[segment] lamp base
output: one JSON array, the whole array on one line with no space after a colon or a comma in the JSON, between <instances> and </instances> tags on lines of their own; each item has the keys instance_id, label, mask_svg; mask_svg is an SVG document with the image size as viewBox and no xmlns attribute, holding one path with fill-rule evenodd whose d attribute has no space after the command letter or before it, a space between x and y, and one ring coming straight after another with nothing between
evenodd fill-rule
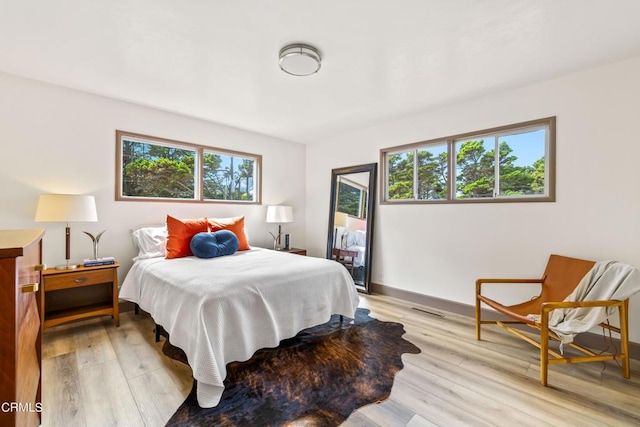
<instances>
[{"instance_id":1,"label":"lamp base","mask_svg":"<svg viewBox=\"0 0 640 427\"><path fill-rule=\"evenodd\" d=\"M55 269L58 270L70 270L77 269L78 265L74 264L61 264L63 265L59 265L55 266Z\"/></svg>"}]
</instances>

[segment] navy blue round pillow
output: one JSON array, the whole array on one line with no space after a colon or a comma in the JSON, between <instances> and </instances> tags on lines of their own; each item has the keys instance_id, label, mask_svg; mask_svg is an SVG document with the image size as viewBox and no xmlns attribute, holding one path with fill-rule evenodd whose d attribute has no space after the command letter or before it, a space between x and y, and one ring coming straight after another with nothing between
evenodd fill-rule
<instances>
[{"instance_id":1,"label":"navy blue round pillow","mask_svg":"<svg viewBox=\"0 0 640 427\"><path fill-rule=\"evenodd\" d=\"M190 242L190 249L195 256L201 258L212 258L226 255L230 255L236 252L239 246L239 242L236 235L232 232L228 230L222 230L215 232L200 232L193 236Z\"/></svg>"}]
</instances>

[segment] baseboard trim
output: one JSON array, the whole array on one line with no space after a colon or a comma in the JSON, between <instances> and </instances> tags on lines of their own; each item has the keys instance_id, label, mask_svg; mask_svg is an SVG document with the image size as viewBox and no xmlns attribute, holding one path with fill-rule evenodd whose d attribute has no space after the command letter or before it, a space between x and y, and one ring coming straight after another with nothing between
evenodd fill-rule
<instances>
[{"instance_id":1,"label":"baseboard trim","mask_svg":"<svg viewBox=\"0 0 640 427\"><path fill-rule=\"evenodd\" d=\"M441 310L450 312L468 317L475 318L475 306L430 296L371 282L370 286L372 294L377 294L391 297ZM575 342L586 347L601 351L604 350L602 336L597 334L587 332L576 336ZM629 342L629 354L631 359L640 360L640 343ZM482 318L488 320L497 320L506 318L494 311L482 308ZM619 339L613 338L615 345L620 349L620 343Z\"/></svg>"}]
</instances>

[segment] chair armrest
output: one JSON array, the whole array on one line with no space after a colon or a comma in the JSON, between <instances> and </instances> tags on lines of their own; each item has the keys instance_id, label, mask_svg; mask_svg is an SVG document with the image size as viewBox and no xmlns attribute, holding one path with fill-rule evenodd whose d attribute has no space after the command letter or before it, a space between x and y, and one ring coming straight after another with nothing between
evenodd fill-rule
<instances>
[{"instance_id":1,"label":"chair armrest","mask_svg":"<svg viewBox=\"0 0 640 427\"><path fill-rule=\"evenodd\" d=\"M541 278L530 279L514 278L481 278L476 280L476 294L480 296L481 290L481 286L483 283L504 284L524 284L539 283L543 283L545 278L543 277Z\"/></svg>"},{"instance_id":2,"label":"chair armrest","mask_svg":"<svg viewBox=\"0 0 640 427\"><path fill-rule=\"evenodd\" d=\"M545 302L541 304L541 314L548 313L556 309L563 308L569 308L592 307L604 307L619 306L623 305L625 301L617 300L596 300L592 301L586 301L564 302Z\"/></svg>"},{"instance_id":3,"label":"chair armrest","mask_svg":"<svg viewBox=\"0 0 640 427\"><path fill-rule=\"evenodd\" d=\"M618 306L619 310L623 310L629 299L623 301L619 300L602 300L586 301L564 302L545 302L541 304L540 318L539 322L540 322L541 331L543 331L543 336L548 334L548 330L549 316L550 312L556 309L563 308L597 307L605 307Z\"/></svg>"},{"instance_id":4,"label":"chair armrest","mask_svg":"<svg viewBox=\"0 0 640 427\"><path fill-rule=\"evenodd\" d=\"M499 278L481 278L476 280L476 283L512 283L516 284L521 283L542 283L544 280L544 278L527 279L517 278L519 279Z\"/></svg>"}]
</instances>

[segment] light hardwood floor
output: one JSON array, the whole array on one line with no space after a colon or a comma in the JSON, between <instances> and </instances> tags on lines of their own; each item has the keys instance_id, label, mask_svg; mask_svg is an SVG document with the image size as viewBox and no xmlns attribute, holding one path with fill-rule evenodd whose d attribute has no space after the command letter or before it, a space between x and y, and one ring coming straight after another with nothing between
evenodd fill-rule
<instances>
[{"instance_id":1,"label":"light hardwood floor","mask_svg":"<svg viewBox=\"0 0 640 427\"><path fill-rule=\"evenodd\" d=\"M416 305L383 296L361 296L361 306L371 309L371 315L381 320L403 323L407 332L404 337L422 349L422 354L402 356L405 366L396 377L390 398L380 403L363 407L351 415L343 426L609 426L640 425L640 362L632 360L632 378L623 380L620 369L614 362L550 366L548 388L539 384L538 354L536 349L495 326L483 326L483 341L476 341L473 319ZM128 312L121 315L121 327L115 328L110 318L99 318L55 327L45 331L43 338L43 426L163 426L191 389L191 373L189 368L162 355L159 344L154 343L153 322L148 315ZM440 314L444 317L424 313L423 309Z\"/></svg>"}]
</instances>

